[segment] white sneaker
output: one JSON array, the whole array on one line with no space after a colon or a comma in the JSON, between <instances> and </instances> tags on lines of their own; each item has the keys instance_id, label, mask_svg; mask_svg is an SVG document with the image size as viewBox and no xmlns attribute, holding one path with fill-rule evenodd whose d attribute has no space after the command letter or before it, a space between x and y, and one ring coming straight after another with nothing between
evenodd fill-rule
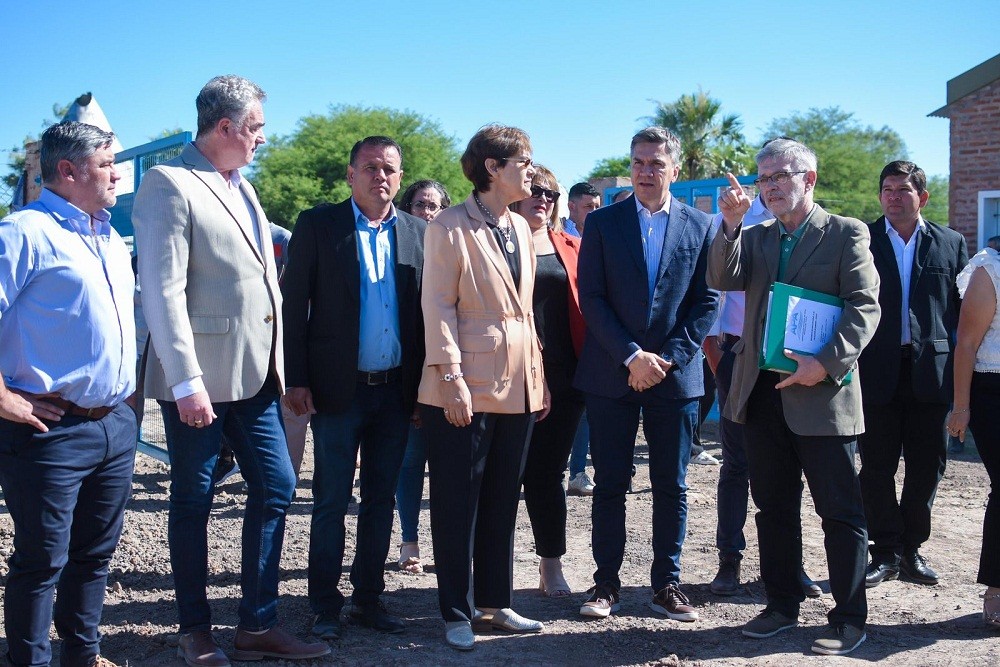
<instances>
[{"instance_id":1,"label":"white sneaker","mask_svg":"<svg viewBox=\"0 0 1000 667\"><path fill-rule=\"evenodd\" d=\"M567 495L586 496L593 496L595 485L584 470L575 476L568 482Z\"/></svg>"},{"instance_id":2,"label":"white sneaker","mask_svg":"<svg viewBox=\"0 0 1000 667\"><path fill-rule=\"evenodd\" d=\"M691 459L690 463L704 465L711 465L716 466L721 465L721 462L712 455L706 451L703 451Z\"/></svg>"}]
</instances>

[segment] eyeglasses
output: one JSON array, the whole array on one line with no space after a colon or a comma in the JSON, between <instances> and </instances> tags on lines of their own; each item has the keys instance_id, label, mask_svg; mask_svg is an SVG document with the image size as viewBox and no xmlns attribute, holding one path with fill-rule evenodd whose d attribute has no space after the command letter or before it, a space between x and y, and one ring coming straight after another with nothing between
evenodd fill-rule
<instances>
[{"instance_id":1,"label":"eyeglasses","mask_svg":"<svg viewBox=\"0 0 1000 667\"><path fill-rule=\"evenodd\" d=\"M781 171L775 173L768 177L759 177L752 182L759 188L761 188L770 182L772 182L778 185L785 183L794 175L807 173L807 171L801 171L789 172Z\"/></svg>"},{"instance_id":2,"label":"eyeglasses","mask_svg":"<svg viewBox=\"0 0 1000 667\"><path fill-rule=\"evenodd\" d=\"M411 204L411 208L414 209L433 213L439 210L442 210L447 207L431 202L418 201Z\"/></svg>"},{"instance_id":3,"label":"eyeglasses","mask_svg":"<svg viewBox=\"0 0 1000 667\"><path fill-rule=\"evenodd\" d=\"M517 165L527 167L529 167L533 165L532 158L528 157L520 156L513 156L509 157L502 158L498 161L507 162L513 162Z\"/></svg>"},{"instance_id":4,"label":"eyeglasses","mask_svg":"<svg viewBox=\"0 0 1000 667\"><path fill-rule=\"evenodd\" d=\"M531 185L531 196L540 199L545 198L554 204L559 198L561 193L559 191L553 190L536 185Z\"/></svg>"}]
</instances>

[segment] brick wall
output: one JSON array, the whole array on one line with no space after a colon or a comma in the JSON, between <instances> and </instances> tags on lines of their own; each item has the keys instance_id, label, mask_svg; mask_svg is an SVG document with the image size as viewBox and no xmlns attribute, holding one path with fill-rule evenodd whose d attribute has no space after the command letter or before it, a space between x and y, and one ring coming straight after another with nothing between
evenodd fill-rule
<instances>
[{"instance_id":1,"label":"brick wall","mask_svg":"<svg viewBox=\"0 0 1000 667\"><path fill-rule=\"evenodd\" d=\"M1000 79L951 104L949 109L950 125L950 171L949 208L950 226L965 235L969 246L970 254L978 249L978 193L983 190L1000 190Z\"/></svg>"}]
</instances>

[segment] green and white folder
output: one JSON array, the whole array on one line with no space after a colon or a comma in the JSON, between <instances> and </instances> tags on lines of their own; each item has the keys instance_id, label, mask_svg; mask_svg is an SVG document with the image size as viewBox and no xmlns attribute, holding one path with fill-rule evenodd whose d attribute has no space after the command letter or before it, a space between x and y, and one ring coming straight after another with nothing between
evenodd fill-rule
<instances>
[{"instance_id":1,"label":"green and white folder","mask_svg":"<svg viewBox=\"0 0 1000 667\"><path fill-rule=\"evenodd\" d=\"M832 338L844 307L844 300L836 296L776 281L770 289L762 348L760 352L759 368L789 374L796 370L798 364L784 355L786 349L800 354L814 355ZM851 382L853 372L851 370L840 384L847 384Z\"/></svg>"}]
</instances>

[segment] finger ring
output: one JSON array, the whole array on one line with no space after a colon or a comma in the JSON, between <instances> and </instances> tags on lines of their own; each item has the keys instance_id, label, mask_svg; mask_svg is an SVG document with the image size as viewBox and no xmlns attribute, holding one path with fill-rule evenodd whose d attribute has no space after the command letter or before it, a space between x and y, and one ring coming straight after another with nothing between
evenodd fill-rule
<instances>
[{"instance_id":1,"label":"finger ring","mask_svg":"<svg viewBox=\"0 0 1000 667\"><path fill-rule=\"evenodd\" d=\"M203 422L204 421L200 419L196 419L194 422L195 425L201 425Z\"/></svg>"}]
</instances>

